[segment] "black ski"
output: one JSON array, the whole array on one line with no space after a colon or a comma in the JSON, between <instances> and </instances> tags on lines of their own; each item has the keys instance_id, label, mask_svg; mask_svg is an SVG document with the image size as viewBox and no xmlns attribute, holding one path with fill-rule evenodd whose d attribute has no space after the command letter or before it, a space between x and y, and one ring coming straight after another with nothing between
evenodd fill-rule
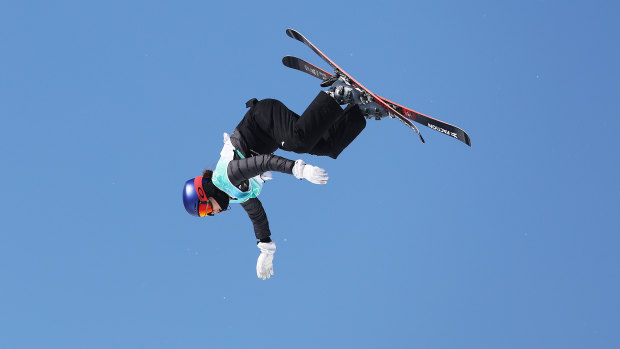
<instances>
[{"instance_id":1,"label":"black ski","mask_svg":"<svg viewBox=\"0 0 620 349\"><path fill-rule=\"evenodd\" d=\"M304 72L322 80L326 80L334 75L300 58L292 56L285 56L282 60L283 64L288 67Z\"/></svg>"},{"instance_id":2,"label":"black ski","mask_svg":"<svg viewBox=\"0 0 620 349\"><path fill-rule=\"evenodd\" d=\"M415 121L436 131L440 132L457 139L471 147L470 137L466 132L458 127L433 118L410 109L388 100L382 97L371 94L381 106L379 100L389 108L386 108L391 116L401 117L406 118L407 122L404 123L411 127L410 121ZM291 56L287 56L283 58L283 64L288 67L304 72L322 80L328 79L332 74L314 65L299 58ZM287 30L288 35L306 44L316 53L336 70L341 72L343 71L323 54L313 45L299 33L291 29ZM352 79L358 86L364 87ZM417 128L412 127L418 134Z\"/></svg>"},{"instance_id":3,"label":"black ski","mask_svg":"<svg viewBox=\"0 0 620 349\"><path fill-rule=\"evenodd\" d=\"M471 144L469 135L463 130L458 127L422 114L379 96L377 96L393 108L408 118L432 129L450 136L457 139L470 146ZM334 75L300 58L292 56L285 56L282 61L285 66L304 72L317 78L322 80L326 80Z\"/></svg>"},{"instance_id":4,"label":"black ski","mask_svg":"<svg viewBox=\"0 0 620 349\"><path fill-rule=\"evenodd\" d=\"M356 87L370 95L379 106L387 110L390 115L397 118L406 125L417 133L423 143L425 142L420 132L410 119L408 119L391 107L388 104L371 92L342 69L324 54L313 44L297 31L293 29L287 29L286 31L287 35L305 44L334 69L335 72L341 76L344 76L352 86Z\"/></svg>"}]
</instances>

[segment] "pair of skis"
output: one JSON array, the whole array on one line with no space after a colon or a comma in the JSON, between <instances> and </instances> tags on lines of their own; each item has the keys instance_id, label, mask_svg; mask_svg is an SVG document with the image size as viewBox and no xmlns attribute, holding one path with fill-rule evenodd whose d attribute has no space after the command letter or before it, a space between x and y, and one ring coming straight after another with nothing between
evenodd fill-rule
<instances>
[{"instance_id":1,"label":"pair of skis","mask_svg":"<svg viewBox=\"0 0 620 349\"><path fill-rule=\"evenodd\" d=\"M334 69L335 74L343 77L354 87L366 92L381 107L388 111L389 116L393 118L397 118L406 125L417 133L423 143L425 142L420 132L413 123L414 121L439 132L455 138L471 147L470 138L466 132L458 127L433 118L402 106L372 93L343 70L324 54L313 44L297 31L293 29L287 29L286 32L288 36L305 44ZM322 80L327 80L334 75L318 67L299 58L291 56L285 56L282 63L287 67L299 70Z\"/></svg>"}]
</instances>

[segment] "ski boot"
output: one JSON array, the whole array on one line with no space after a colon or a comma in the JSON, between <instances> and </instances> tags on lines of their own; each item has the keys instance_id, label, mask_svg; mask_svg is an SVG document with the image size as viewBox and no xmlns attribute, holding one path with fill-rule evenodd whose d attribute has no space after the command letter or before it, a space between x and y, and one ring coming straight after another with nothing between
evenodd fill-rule
<instances>
[{"instance_id":1,"label":"ski boot","mask_svg":"<svg viewBox=\"0 0 620 349\"><path fill-rule=\"evenodd\" d=\"M325 87L330 86L328 91L325 91L335 99L338 104L353 104L358 105L363 115L367 118L373 117L377 119L380 119L388 115L387 111L374 102L372 97L366 92L354 87L346 81L344 77L335 75L334 76L324 81L320 86Z\"/></svg>"}]
</instances>

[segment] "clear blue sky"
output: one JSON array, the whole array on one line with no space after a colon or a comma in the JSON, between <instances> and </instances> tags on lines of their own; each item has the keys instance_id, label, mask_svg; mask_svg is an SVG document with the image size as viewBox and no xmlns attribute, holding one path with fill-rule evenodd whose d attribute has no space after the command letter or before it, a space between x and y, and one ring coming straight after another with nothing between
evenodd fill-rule
<instances>
[{"instance_id":1,"label":"clear blue sky","mask_svg":"<svg viewBox=\"0 0 620 349\"><path fill-rule=\"evenodd\" d=\"M619 6L611 1L384 1L344 2L281 2L129 1L82 2L11 1L0 4L0 133L2 168L0 220L0 348L620 348L620 183ZM282 66L283 55L295 55L327 68L308 48L284 35L287 27L297 28L340 65L376 93L469 131L473 148L421 126L427 144L396 120L369 121L364 133L336 160L282 152L276 154L323 167L331 174L328 185L319 186L278 173L261 194L278 248L274 262L276 275L269 281L258 280L254 271L258 251L250 222L239 205L221 216L200 220L187 215L180 200L183 182L217 163L223 131L231 132L245 112L244 102L253 97L279 99L299 113L319 91L318 80Z\"/></svg>"}]
</instances>

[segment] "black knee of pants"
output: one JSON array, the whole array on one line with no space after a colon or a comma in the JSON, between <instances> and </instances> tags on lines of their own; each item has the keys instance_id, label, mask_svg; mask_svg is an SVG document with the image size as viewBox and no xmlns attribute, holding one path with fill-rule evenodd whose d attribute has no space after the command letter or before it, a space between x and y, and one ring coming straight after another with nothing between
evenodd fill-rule
<instances>
[{"instance_id":1,"label":"black knee of pants","mask_svg":"<svg viewBox=\"0 0 620 349\"><path fill-rule=\"evenodd\" d=\"M336 121L323 136L319 142L308 153L316 155L324 155L336 159L345 148L355 140L358 135L362 132L366 125L366 121L358 106L348 106Z\"/></svg>"},{"instance_id":2,"label":"black knee of pants","mask_svg":"<svg viewBox=\"0 0 620 349\"><path fill-rule=\"evenodd\" d=\"M357 136L365 127L366 121L358 107L348 107L343 111L339 104L329 95L321 91L310 104L301 117L287 108L282 102L272 99L265 99L260 101L253 107L252 118L255 122L255 125L247 124L254 130L250 131L255 134L255 138L265 144L269 143L281 149L298 153L309 153L315 155L329 156L335 159Z\"/></svg>"},{"instance_id":3,"label":"black knee of pants","mask_svg":"<svg viewBox=\"0 0 620 349\"><path fill-rule=\"evenodd\" d=\"M280 136L281 140L279 146L281 149L298 153L309 153L321 139L342 113L342 109L332 97L321 91L313 100L300 117L290 111L286 116L275 120L274 125L276 129L276 136Z\"/></svg>"}]
</instances>

